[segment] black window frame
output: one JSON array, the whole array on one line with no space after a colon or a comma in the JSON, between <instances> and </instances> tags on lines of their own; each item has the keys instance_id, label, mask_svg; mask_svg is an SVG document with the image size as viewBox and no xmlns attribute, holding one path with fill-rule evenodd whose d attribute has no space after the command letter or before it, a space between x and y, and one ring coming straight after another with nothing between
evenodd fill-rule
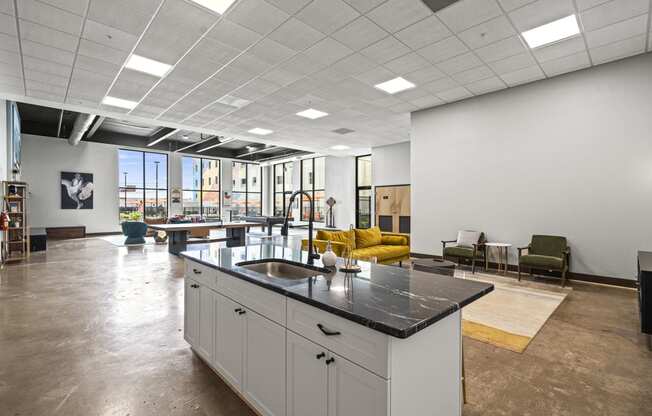
<instances>
[{"instance_id":1,"label":"black window frame","mask_svg":"<svg viewBox=\"0 0 652 416\"><path fill-rule=\"evenodd\" d=\"M250 216L249 211L249 194L260 194L260 210L257 215L262 216L263 210L264 201L263 197L264 187L264 176L263 168L261 165L253 163L241 161L232 161L231 170L232 168L232 182L234 181L233 176L233 169L236 163L245 165L245 191L236 191L232 186L232 201L233 199L233 195L238 194L245 194L245 217ZM249 170L250 166L258 166L260 172L259 176L260 184L260 191L249 191ZM231 216L233 217L232 212L231 210ZM233 207L233 201L232 204Z\"/></svg>"},{"instance_id":2,"label":"black window frame","mask_svg":"<svg viewBox=\"0 0 652 416\"><path fill-rule=\"evenodd\" d=\"M360 186L359 183L359 159L368 157L371 158L372 154L362 155L356 156L355 161L355 179L356 183L355 200L355 208L356 228L361 228L360 223L360 190L367 190L372 191L370 196L369 209L369 228L373 227L373 223L372 206L373 195L372 184Z\"/></svg>"},{"instance_id":3,"label":"black window frame","mask_svg":"<svg viewBox=\"0 0 652 416\"><path fill-rule=\"evenodd\" d=\"M118 151L125 151L129 152L140 153L142 157L142 187L135 186L135 191L139 191L142 190L142 220L146 223L148 218L146 214L146 191L156 191L156 199L158 199L158 191L165 191L166 195L166 217L169 217L170 209L169 184L169 167L170 159L168 154L163 152L157 152L126 148L119 148ZM146 154L153 154L165 156L166 176L165 188L153 188L145 186L147 182L146 175ZM124 201L126 209L126 194L130 188L126 183L124 186L119 185L119 199L123 199L120 196L121 191L125 193ZM120 163L118 160L118 177L122 174L120 167ZM121 206L119 200L119 220L121 223L120 212Z\"/></svg>"},{"instance_id":4,"label":"black window frame","mask_svg":"<svg viewBox=\"0 0 652 416\"><path fill-rule=\"evenodd\" d=\"M314 205L315 203L315 192L324 192L325 197L325 182L324 184L324 188L315 188L315 159L324 159L324 170L325 168L325 157L322 156L318 157L303 159L300 162L300 189L308 193L312 199ZM308 161L312 164L312 187L308 189L304 187L304 163ZM300 220L303 221L308 221L308 218L303 218L303 211L304 203L307 203L302 195L301 199ZM314 222L321 223L325 222L325 213L324 211L322 218L318 220L316 218ZM325 180L325 174L324 177Z\"/></svg>"},{"instance_id":5,"label":"black window frame","mask_svg":"<svg viewBox=\"0 0 652 416\"><path fill-rule=\"evenodd\" d=\"M204 218L204 204L203 202L204 192L218 193L218 211L217 216L221 218L222 212L222 203L221 198L222 184L221 159L199 157L187 155L183 155L181 160L182 166L181 170L182 176L182 201L182 212L186 215L195 215L193 214L185 214L183 203L183 192L199 192L199 214L200 218ZM199 164L199 189L185 189L183 186L183 158L195 159L199 159L200 163ZM218 186L218 190L204 190L204 178L203 173L204 161L208 161L209 165L208 169L211 169L210 162L216 162L219 174ZM210 184L210 176L209 178L209 186Z\"/></svg>"},{"instance_id":6,"label":"black window frame","mask_svg":"<svg viewBox=\"0 0 652 416\"><path fill-rule=\"evenodd\" d=\"M289 161L291 162L286 162L274 164L272 168L273 180L273 214L275 217L277 212L276 195L283 195L282 202L282 208L283 216L286 214L289 207L287 206L288 198L293 192L293 188L289 190L285 189L286 181L286 176L287 170L286 166L291 166L294 174L293 162ZM277 190L277 186L276 179L277 178L276 171L277 167L280 167L282 170L282 182L280 191Z\"/></svg>"}]
</instances>

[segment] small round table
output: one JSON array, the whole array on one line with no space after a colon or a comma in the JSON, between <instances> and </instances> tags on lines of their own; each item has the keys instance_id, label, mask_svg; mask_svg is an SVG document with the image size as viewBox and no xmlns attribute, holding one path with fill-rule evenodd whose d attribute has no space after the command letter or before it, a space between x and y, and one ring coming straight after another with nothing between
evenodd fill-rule
<instances>
[{"instance_id":1,"label":"small round table","mask_svg":"<svg viewBox=\"0 0 652 416\"><path fill-rule=\"evenodd\" d=\"M505 276L508 268L508 259L509 249L513 245L508 243L494 242L488 242L484 244L487 248L487 252L485 254L485 268L488 269L489 248L496 248L498 253L497 273L500 273L501 268Z\"/></svg>"}]
</instances>

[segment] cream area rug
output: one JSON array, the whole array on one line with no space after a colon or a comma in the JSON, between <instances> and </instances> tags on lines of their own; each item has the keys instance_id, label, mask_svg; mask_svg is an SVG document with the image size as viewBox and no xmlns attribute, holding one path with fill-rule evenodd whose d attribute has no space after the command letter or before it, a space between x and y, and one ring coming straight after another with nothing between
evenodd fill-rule
<instances>
[{"instance_id":1,"label":"cream area rug","mask_svg":"<svg viewBox=\"0 0 652 416\"><path fill-rule=\"evenodd\" d=\"M119 247L123 247L127 245L123 244L127 236L115 234L117 235L110 235L95 237L98 239L102 240ZM145 237L145 243L139 245L148 245L155 244L154 237Z\"/></svg>"},{"instance_id":2,"label":"cream area rug","mask_svg":"<svg viewBox=\"0 0 652 416\"><path fill-rule=\"evenodd\" d=\"M524 352L527 347L550 317L573 289L567 288L562 288L550 284L529 282L525 281L519 282L511 278L481 273L472 274L468 271L458 269L455 274L456 278L480 281L494 284L495 290L462 309L463 325L463 334L470 338L519 353Z\"/></svg>"}]
</instances>

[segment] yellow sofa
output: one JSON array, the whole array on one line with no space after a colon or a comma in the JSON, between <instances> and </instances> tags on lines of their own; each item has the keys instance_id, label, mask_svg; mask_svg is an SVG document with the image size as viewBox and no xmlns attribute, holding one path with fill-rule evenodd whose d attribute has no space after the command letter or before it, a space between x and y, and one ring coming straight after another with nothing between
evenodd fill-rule
<instances>
[{"instance_id":1,"label":"yellow sofa","mask_svg":"<svg viewBox=\"0 0 652 416\"><path fill-rule=\"evenodd\" d=\"M361 260L370 260L374 257L378 263L387 264L399 263L410 258L410 243L409 234L383 232L377 227L373 227L369 229L357 229L346 231L334 231L318 230L315 239L313 242L318 252L323 254L329 241L331 241L333 252L340 258L348 242L351 243L353 258ZM305 239L302 242L302 249L307 250L309 240Z\"/></svg>"}]
</instances>

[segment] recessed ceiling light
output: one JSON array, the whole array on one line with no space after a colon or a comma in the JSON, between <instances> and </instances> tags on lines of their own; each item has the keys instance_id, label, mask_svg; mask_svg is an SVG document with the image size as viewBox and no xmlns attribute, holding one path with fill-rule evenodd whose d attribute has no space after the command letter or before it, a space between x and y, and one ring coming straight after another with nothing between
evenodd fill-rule
<instances>
[{"instance_id":1,"label":"recessed ceiling light","mask_svg":"<svg viewBox=\"0 0 652 416\"><path fill-rule=\"evenodd\" d=\"M271 130L266 129L262 128L254 128L248 131L248 132L253 134L260 135L268 135L274 132Z\"/></svg>"},{"instance_id":2,"label":"recessed ceiling light","mask_svg":"<svg viewBox=\"0 0 652 416\"><path fill-rule=\"evenodd\" d=\"M224 13L231 5L236 0L191 0L200 5L216 12L220 14L224 14Z\"/></svg>"},{"instance_id":3,"label":"recessed ceiling light","mask_svg":"<svg viewBox=\"0 0 652 416\"><path fill-rule=\"evenodd\" d=\"M310 108L309 109L296 113L297 116L299 116L311 119L316 119L324 117L329 115L328 113L317 110Z\"/></svg>"},{"instance_id":4,"label":"recessed ceiling light","mask_svg":"<svg viewBox=\"0 0 652 416\"><path fill-rule=\"evenodd\" d=\"M127 100L109 96L105 96L102 101L102 104L122 108L128 109L132 109L136 107L138 103L134 101Z\"/></svg>"},{"instance_id":5,"label":"recessed ceiling light","mask_svg":"<svg viewBox=\"0 0 652 416\"><path fill-rule=\"evenodd\" d=\"M332 148L330 149L335 150L349 150L350 148L349 146L345 145L335 145L330 147Z\"/></svg>"},{"instance_id":6,"label":"recessed ceiling light","mask_svg":"<svg viewBox=\"0 0 652 416\"><path fill-rule=\"evenodd\" d=\"M375 87L386 92L390 94L394 94L398 92L413 88L416 86L416 85L409 81L408 81L401 77L397 77L388 81L375 85Z\"/></svg>"},{"instance_id":7,"label":"recessed ceiling light","mask_svg":"<svg viewBox=\"0 0 652 416\"><path fill-rule=\"evenodd\" d=\"M132 54L125 65L126 68L153 75L158 77L162 77L167 74L171 67L171 65L167 64L154 60L134 54Z\"/></svg>"},{"instance_id":8,"label":"recessed ceiling light","mask_svg":"<svg viewBox=\"0 0 652 416\"><path fill-rule=\"evenodd\" d=\"M580 33L580 31L575 14L571 15L549 23L521 33L528 44L529 47L533 49L547 44L571 37Z\"/></svg>"}]
</instances>

